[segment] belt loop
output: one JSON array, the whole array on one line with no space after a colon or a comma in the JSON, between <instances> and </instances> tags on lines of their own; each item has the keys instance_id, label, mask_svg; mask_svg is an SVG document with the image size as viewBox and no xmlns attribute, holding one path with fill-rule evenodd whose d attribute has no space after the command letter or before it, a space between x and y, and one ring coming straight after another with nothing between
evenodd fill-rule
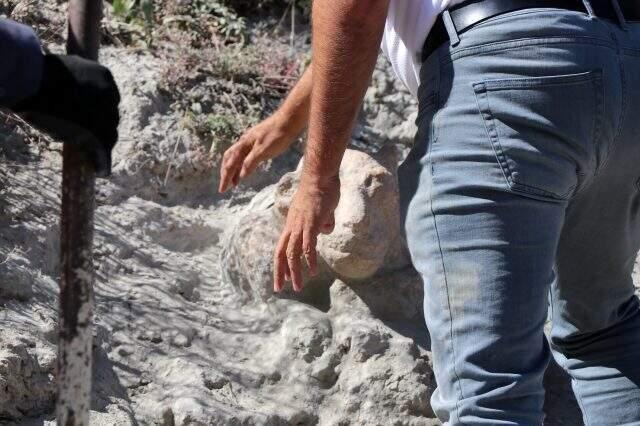
<instances>
[{"instance_id":1,"label":"belt loop","mask_svg":"<svg viewBox=\"0 0 640 426\"><path fill-rule=\"evenodd\" d=\"M613 7L615 11L619 21L621 27L624 31L628 31L629 27L620 7L618 0L610 0Z\"/></svg>"},{"instance_id":2,"label":"belt loop","mask_svg":"<svg viewBox=\"0 0 640 426\"><path fill-rule=\"evenodd\" d=\"M587 11L590 18L594 18L595 16L594 10L591 4L590 0L582 0L582 2Z\"/></svg>"},{"instance_id":3,"label":"belt loop","mask_svg":"<svg viewBox=\"0 0 640 426\"><path fill-rule=\"evenodd\" d=\"M451 46L456 46L460 41L457 31L448 10L445 10L442 14L443 21L448 34L450 40Z\"/></svg>"}]
</instances>

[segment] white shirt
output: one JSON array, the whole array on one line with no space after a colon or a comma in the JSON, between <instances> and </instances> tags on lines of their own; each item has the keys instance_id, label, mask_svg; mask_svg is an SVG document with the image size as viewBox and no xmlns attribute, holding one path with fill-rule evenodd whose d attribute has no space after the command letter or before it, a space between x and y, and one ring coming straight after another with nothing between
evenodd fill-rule
<instances>
[{"instance_id":1,"label":"white shirt","mask_svg":"<svg viewBox=\"0 0 640 426\"><path fill-rule=\"evenodd\" d=\"M395 73L413 95L417 96L419 81L419 75L421 63L421 50L428 34L439 14L453 4L459 3L463 0L390 0L389 10L381 46L384 53L390 61Z\"/></svg>"}]
</instances>

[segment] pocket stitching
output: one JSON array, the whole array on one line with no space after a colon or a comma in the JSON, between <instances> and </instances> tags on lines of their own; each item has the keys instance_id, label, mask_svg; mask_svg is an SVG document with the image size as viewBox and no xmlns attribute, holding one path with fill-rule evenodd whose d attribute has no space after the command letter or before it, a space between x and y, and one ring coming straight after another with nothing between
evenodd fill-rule
<instances>
[{"instance_id":1,"label":"pocket stitching","mask_svg":"<svg viewBox=\"0 0 640 426\"><path fill-rule=\"evenodd\" d=\"M494 141L498 148L494 148L494 152L499 151L502 160L499 160L509 187L514 190L551 198L563 200L569 198L568 197L576 187L576 185L570 186L564 194L558 194L545 190L541 188L516 181L513 176L515 172L509 163L508 158L503 147L502 146L495 122L495 118L491 112L491 108L489 104L489 98L487 95L487 108L491 117L492 125L494 129L495 137ZM508 174L504 172L505 167L507 168Z\"/></svg>"},{"instance_id":2,"label":"pocket stitching","mask_svg":"<svg viewBox=\"0 0 640 426\"><path fill-rule=\"evenodd\" d=\"M511 90L520 89L531 89L543 87L564 86L584 84L591 82L599 78L600 70L596 70L579 73L554 76L545 76L503 79L487 80L482 83L487 91Z\"/></svg>"},{"instance_id":3,"label":"pocket stitching","mask_svg":"<svg viewBox=\"0 0 640 426\"><path fill-rule=\"evenodd\" d=\"M604 87L602 81L602 69L592 70L593 78L591 81L595 93L594 106L594 114L595 114L591 138L591 142L594 147L599 146L602 130L602 123L604 115ZM590 176L583 180L582 185L574 192L574 196L580 193L589 186L590 182L598 171L597 157L592 156L591 161L591 166L595 172ZM578 171L579 175L586 177L585 172Z\"/></svg>"},{"instance_id":4,"label":"pocket stitching","mask_svg":"<svg viewBox=\"0 0 640 426\"><path fill-rule=\"evenodd\" d=\"M591 83L596 86L595 115L592 133L592 142L597 143L596 138L600 137L600 126L602 107L601 95L598 87L601 82L601 70L594 70L576 74L558 76L508 79L504 80L489 80L478 83L472 84L476 97L476 102L483 119L488 136L508 187L513 190L551 198L555 200L566 200L578 185L574 183L564 194L558 194L533 186L518 182L513 179L513 170L509 164L498 134L494 116L490 107L488 92L502 90L535 88L562 85L570 85ZM480 96L485 101L481 106Z\"/></svg>"},{"instance_id":5,"label":"pocket stitching","mask_svg":"<svg viewBox=\"0 0 640 426\"><path fill-rule=\"evenodd\" d=\"M504 158L504 154L498 137L497 136L497 129L495 123L495 119L491 113L488 104L488 97L485 83L477 83L473 85L476 96L476 103L481 114L485 128L497 161L503 174L507 186L511 186L511 180L505 171L505 167L511 173L510 167ZM482 96L483 100L487 104L486 108L481 105L479 96ZM490 121L491 126L487 125ZM505 161L503 164L503 158Z\"/></svg>"}]
</instances>

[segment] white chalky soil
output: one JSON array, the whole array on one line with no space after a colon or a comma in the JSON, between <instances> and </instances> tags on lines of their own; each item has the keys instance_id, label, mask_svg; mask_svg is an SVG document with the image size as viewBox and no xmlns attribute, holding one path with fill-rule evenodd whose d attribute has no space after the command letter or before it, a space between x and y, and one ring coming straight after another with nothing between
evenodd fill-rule
<instances>
[{"instance_id":1,"label":"white chalky soil","mask_svg":"<svg viewBox=\"0 0 640 426\"><path fill-rule=\"evenodd\" d=\"M205 170L194 164L188 139L172 158L179 132L175 127L176 117L167 112L153 84L157 63L149 56L105 50L103 62L112 65L123 94L122 140L115 153L113 178L99 183L95 216L95 284L92 425L166 424L329 425L392 424L437 425L427 401L433 386L425 327L420 321L384 321L375 316L352 288L336 281L329 292L330 306L326 311L293 300L249 301L233 284L222 280L220 254L246 204L259 188L273 181L286 169L275 167L229 197L215 195L217 170ZM56 152L41 152L13 137L0 142L0 348L0 421L33 425L52 420L55 389L56 340L60 163ZM580 424L566 388L554 388L551 424ZM167 162L173 165L167 187L163 187Z\"/></svg>"}]
</instances>

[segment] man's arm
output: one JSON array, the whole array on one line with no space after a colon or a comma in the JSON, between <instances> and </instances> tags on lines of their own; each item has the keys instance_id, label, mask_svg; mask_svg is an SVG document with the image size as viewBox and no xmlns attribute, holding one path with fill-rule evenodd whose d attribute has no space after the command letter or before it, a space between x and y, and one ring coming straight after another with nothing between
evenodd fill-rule
<instances>
[{"instance_id":1,"label":"man's arm","mask_svg":"<svg viewBox=\"0 0 640 426\"><path fill-rule=\"evenodd\" d=\"M388 8L388 0L319 0L313 3L313 57L314 83L310 115L308 143L305 158L304 177L310 181L322 183L337 177L342 157L349 141L353 125L373 71L378 53Z\"/></svg>"},{"instance_id":2,"label":"man's arm","mask_svg":"<svg viewBox=\"0 0 640 426\"><path fill-rule=\"evenodd\" d=\"M274 114L282 122L287 122L287 131L294 133L296 137L306 128L309 122L309 114L311 101L312 87L312 71L313 65L310 65L304 72L281 106Z\"/></svg>"},{"instance_id":3,"label":"man's arm","mask_svg":"<svg viewBox=\"0 0 640 426\"><path fill-rule=\"evenodd\" d=\"M221 165L219 191L224 192L252 173L261 162L276 157L286 150L295 140L308 124L312 85L312 68L308 67L277 111L268 118L246 131L235 144L225 151Z\"/></svg>"},{"instance_id":4,"label":"man's arm","mask_svg":"<svg viewBox=\"0 0 640 426\"><path fill-rule=\"evenodd\" d=\"M367 87L376 61L388 8L389 0L315 0L313 4L313 85L307 146L300 184L289 210L287 221L274 255L274 291L281 291L286 277L291 279L295 290L300 291L302 287L301 264L300 258L304 254L312 274L316 272L316 240L319 232L331 232L333 225L333 213L339 200L339 168L358 110Z\"/></svg>"},{"instance_id":5,"label":"man's arm","mask_svg":"<svg viewBox=\"0 0 640 426\"><path fill-rule=\"evenodd\" d=\"M15 103L36 93L40 86L42 76L44 59L39 40L33 30L26 26L7 19L0 19L0 106L10 107Z\"/></svg>"}]
</instances>

